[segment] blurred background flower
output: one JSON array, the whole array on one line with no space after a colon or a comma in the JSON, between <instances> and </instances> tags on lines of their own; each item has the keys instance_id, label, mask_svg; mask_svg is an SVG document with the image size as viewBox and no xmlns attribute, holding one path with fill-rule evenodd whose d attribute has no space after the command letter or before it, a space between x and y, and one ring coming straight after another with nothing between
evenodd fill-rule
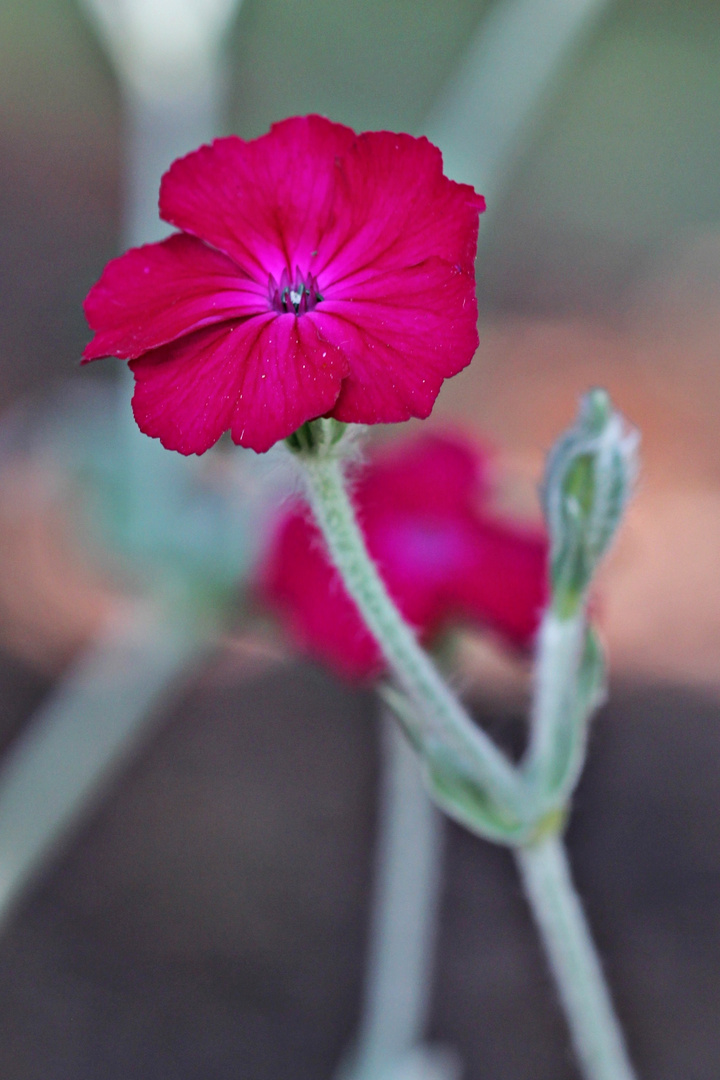
<instances>
[{"instance_id":1,"label":"blurred background flower","mask_svg":"<svg viewBox=\"0 0 720 1080\"><path fill-rule=\"evenodd\" d=\"M444 433L393 442L356 468L352 477L353 497L368 547L396 604L427 645L441 632L464 622L495 631L507 645L530 651L547 593L547 544L543 533L497 517L491 510L491 456L457 434ZM382 674L384 666L378 647L363 624L336 571L328 561L320 534L302 505L287 514L279 523L260 572L259 591L261 598L278 611L298 644L350 678L367 678Z\"/></svg>"}]
</instances>

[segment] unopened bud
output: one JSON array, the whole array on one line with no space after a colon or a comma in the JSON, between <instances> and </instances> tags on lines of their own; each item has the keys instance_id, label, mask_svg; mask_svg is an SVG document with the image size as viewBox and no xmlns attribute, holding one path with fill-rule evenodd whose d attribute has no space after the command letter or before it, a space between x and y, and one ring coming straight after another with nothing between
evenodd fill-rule
<instances>
[{"instance_id":1,"label":"unopened bud","mask_svg":"<svg viewBox=\"0 0 720 1080\"><path fill-rule=\"evenodd\" d=\"M543 489L544 511L550 538L553 606L560 616L569 617L576 613L582 602L599 563L613 540L632 490L637 471L639 436L637 430L627 428L622 415L613 409L609 396L604 390L594 389L582 397L577 421L557 442L548 456Z\"/></svg>"}]
</instances>

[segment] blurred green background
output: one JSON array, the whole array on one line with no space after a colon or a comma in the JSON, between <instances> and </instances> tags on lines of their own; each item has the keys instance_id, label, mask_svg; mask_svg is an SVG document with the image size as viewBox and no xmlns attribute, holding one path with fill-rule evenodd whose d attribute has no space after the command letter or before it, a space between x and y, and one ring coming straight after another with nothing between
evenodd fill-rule
<instances>
[{"instance_id":1,"label":"blurred green background","mask_svg":"<svg viewBox=\"0 0 720 1080\"><path fill-rule=\"evenodd\" d=\"M485 224L480 272L481 302L486 309L510 308L526 311L608 310L623 305L635 280L658 251L682 233L715 226L720 218L720 77L720 7L712 0L627 0L609 5L582 53L559 71L527 145ZM86 337L80 302L100 267L117 247L120 141L119 98L110 67L78 7L68 0L5 0L0 7L0 319L0 402L6 402L41 375L62 377L70 371ZM467 0L246 0L228 44L229 106L227 129L252 138L284 115L316 110L360 129L383 127L418 132L491 4Z\"/></svg>"}]
</instances>

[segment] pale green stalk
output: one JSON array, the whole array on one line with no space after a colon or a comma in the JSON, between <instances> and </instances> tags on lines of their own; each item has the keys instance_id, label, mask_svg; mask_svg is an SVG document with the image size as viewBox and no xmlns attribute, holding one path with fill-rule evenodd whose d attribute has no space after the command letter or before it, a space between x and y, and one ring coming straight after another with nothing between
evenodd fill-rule
<instances>
[{"instance_id":1,"label":"pale green stalk","mask_svg":"<svg viewBox=\"0 0 720 1080\"><path fill-rule=\"evenodd\" d=\"M208 647L208 631L188 618L169 620L166 613L138 603L122 613L116 613L55 688L0 763L0 930L4 928L19 899L96 805L110 778L124 768L143 738L149 737L151 719L178 690L179 680L190 675Z\"/></svg>"},{"instance_id":2,"label":"pale green stalk","mask_svg":"<svg viewBox=\"0 0 720 1080\"><path fill-rule=\"evenodd\" d=\"M571 878L563 843L557 835L550 835L530 846L516 849L515 856L525 888L565 1010L574 1046L585 1075L592 1080L635 1080L635 1074L631 1065L585 917Z\"/></svg>"},{"instance_id":3,"label":"pale green stalk","mask_svg":"<svg viewBox=\"0 0 720 1080\"><path fill-rule=\"evenodd\" d=\"M454 1058L440 1048L421 1043L430 999L441 873L444 820L427 793L416 755L387 707L381 718L381 765L379 810L367 966L359 1027L355 1042L339 1073L340 1080L395 1080L433 1076L434 1080L453 1080L456 1074ZM410 1072L410 1062L418 1065Z\"/></svg>"},{"instance_id":4,"label":"pale green stalk","mask_svg":"<svg viewBox=\"0 0 720 1080\"><path fill-rule=\"evenodd\" d=\"M543 616L536 644L533 696L530 711L529 739L523 767L528 782L535 793L539 812L546 808L542 804L564 802L571 793L583 763L587 725L584 717L579 722L576 712L577 679L583 652L586 629L583 611L568 619L560 619L550 606ZM559 762L564 774L558 775ZM563 742L574 744L564 748Z\"/></svg>"}]
</instances>

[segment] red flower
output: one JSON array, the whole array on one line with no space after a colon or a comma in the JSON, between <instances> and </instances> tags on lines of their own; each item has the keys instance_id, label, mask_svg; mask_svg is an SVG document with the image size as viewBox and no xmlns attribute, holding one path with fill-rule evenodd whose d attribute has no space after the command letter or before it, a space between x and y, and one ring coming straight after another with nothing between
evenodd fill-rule
<instances>
[{"instance_id":1,"label":"red flower","mask_svg":"<svg viewBox=\"0 0 720 1080\"><path fill-rule=\"evenodd\" d=\"M487 509L489 486L487 460L475 447L457 438L426 435L378 456L358 475L353 496L368 548L401 612L426 640L451 621L469 621L493 628L510 644L524 648L532 642L547 595L547 544L544 534L496 519ZM295 641L349 677L362 678L380 674L384 665L377 646L364 626L335 569L328 562L321 536L303 508L294 508L280 524L260 576L260 595L281 615Z\"/></svg>"},{"instance_id":2,"label":"red flower","mask_svg":"<svg viewBox=\"0 0 720 1080\"><path fill-rule=\"evenodd\" d=\"M228 429L236 443L262 451L321 414L357 423L393 422L429 415L443 380L467 366L477 346L474 263L481 195L444 177L440 152L426 140L385 132L360 134L318 116L287 119L256 140L220 139L175 162L162 180L159 215L182 231L164 241L135 249L112 261L86 299L85 312L95 335L83 354L85 362L110 355L130 360L136 383L132 409L141 430L184 454L205 452Z\"/></svg>"}]
</instances>

